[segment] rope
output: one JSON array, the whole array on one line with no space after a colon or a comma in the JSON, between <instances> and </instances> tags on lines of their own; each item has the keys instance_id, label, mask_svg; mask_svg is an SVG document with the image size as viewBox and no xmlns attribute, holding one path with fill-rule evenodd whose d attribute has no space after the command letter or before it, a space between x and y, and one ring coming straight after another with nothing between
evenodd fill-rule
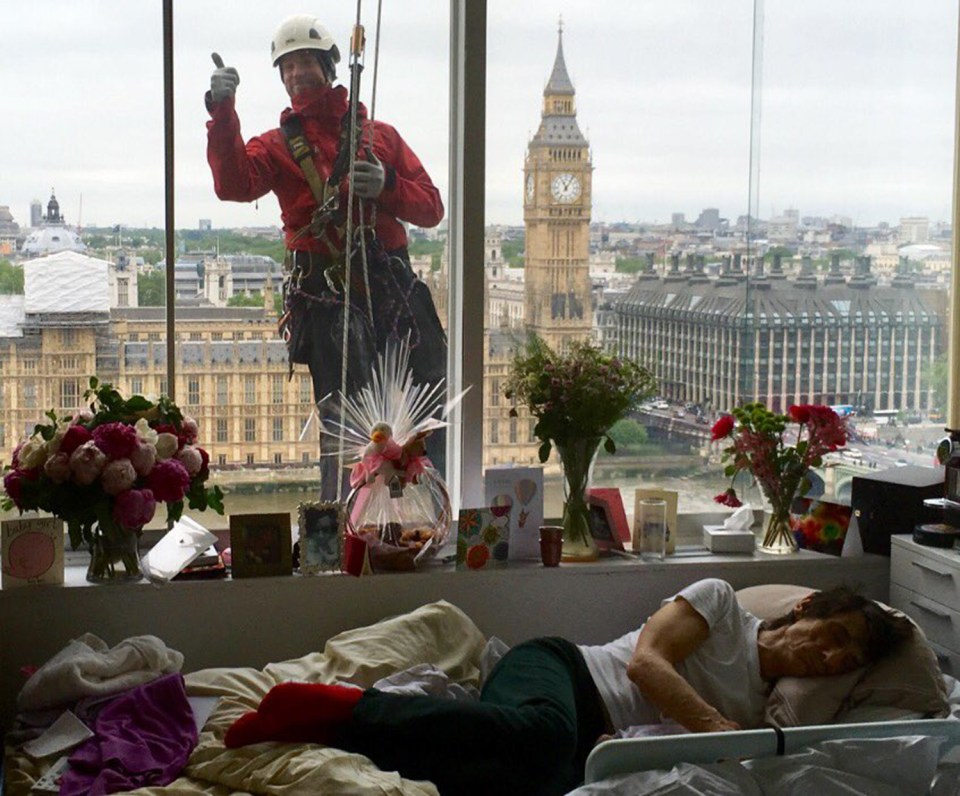
<instances>
[{"instance_id":1,"label":"rope","mask_svg":"<svg viewBox=\"0 0 960 796\"><path fill-rule=\"evenodd\" d=\"M356 126L359 98L353 91L350 100L350 140L346 143L350 147L349 166L349 177L344 255L345 256L344 301L347 311L344 312L341 347L341 396L345 395L347 388L350 296L351 290L351 273L353 242L353 221L354 179L356 156L356 150L352 139ZM362 0L357 0L355 25L351 40L351 72L352 84L359 85L355 70L359 68L361 6ZM337 495L339 501L343 501L343 480L340 475L344 469L345 433L340 422L341 427L337 442Z\"/></svg>"},{"instance_id":2,"label":"rope","mask_svg":"<svg viewBox=\"0 0 960 796\"><path fill-rule=\"evenodd\" d=\"M382 0L378 0L375 34L373 74L371 89L371 98L368 131L369 129L369 144L372 148L374 132L375 109L377 92L377 81L379 58L379 49L381 22ZM367 299L367 306L370 323L374 325L372 302L372 294L370 288L367 252L364 239L361 244L364 281ZM376 219L376 204L371 210L370 228L375 231ZM362 202L359 209L361 231L363 228L363 208Z\"/></svg>"},{"instance_id":3,"label":"rope","mask_svg":"<svg viewBox=\"0 0 960 796\"><path fill-rule=\"evenodd\" d=\"M372 81L372 88L370 112L370 117L371 123L375 118L375 107L377 91L377 81L379 58L379 50L382 6L382 0L378 0L377 7L377 15L375 35L373 76Z\"/></svg>"}]
</instances>

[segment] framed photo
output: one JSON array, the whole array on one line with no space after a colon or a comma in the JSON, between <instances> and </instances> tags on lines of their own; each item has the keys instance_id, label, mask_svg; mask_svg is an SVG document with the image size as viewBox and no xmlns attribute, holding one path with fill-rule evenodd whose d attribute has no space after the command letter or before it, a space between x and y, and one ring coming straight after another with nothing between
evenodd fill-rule
<instances>
[{"instance_id":1,"label":"framed photo","mask_svg":"<svg viewBox=\"0 0 960 796\"><path fill-rule=\"evenodd\" d=\"M239 514L230 516L231 569L233 578L291 575L292 571L292 548L290 515L286 513L271 513L267 514Z\"/></svg>"},{"instance_id":2,"label":"framed photo","mask_svg":"<svg viewBox=\"0 0 960 796\"><path fill-rule=\"evenodd\" d=\"M305 575L341 570L343 559L344 530L346 515L342 504L335 501L305 502L299 505L299 526L300 572Z\"/></svg>"},{"instance_id":3,"label":"framed photo","mask_svg":"<svg viewBox=\"0 0 960 796\"><path fill-rule=\"evenodd\" d=\"M675 552L678 524L678 495L676 491L652 488L636 488L635 493L635 507L642 499L661 499L665 501L667 515L666 522L667 528L666 553L671 554ZM640 549L640 530L637 526L635 511L634 517L632 547L638 553Z\"/></svg>"},{"instance_id":4,"label":"framed photo","mask_svg":"<svg viewBox=\"0 0 960 796\"><path fill-rule=\"evenodd\" d=\"M616 488L593 488L588 491L587 500L590 513L591 534L599 551L624 550L623 541L630 539L630 530L627 520L620 491Z\"/></svg>"}]
</instances>

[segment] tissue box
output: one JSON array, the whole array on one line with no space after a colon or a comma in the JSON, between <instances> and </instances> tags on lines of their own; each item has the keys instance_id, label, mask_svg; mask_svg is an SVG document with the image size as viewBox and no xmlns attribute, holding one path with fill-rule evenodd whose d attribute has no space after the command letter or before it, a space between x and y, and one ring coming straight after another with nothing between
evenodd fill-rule
<instances>
[{"instance_id":1,"label":"tissue box","mask_svg":"<svg viewBox=\"0 0 960 796\"><path fill-rule=\"evenodd\" d=\"M703 544L711 553L752 553L756 546L756 538L753 532L748 529L737 530L733 529L728 529L721 525L704 525L703 530Z\"/></svg>"}]
</instances>

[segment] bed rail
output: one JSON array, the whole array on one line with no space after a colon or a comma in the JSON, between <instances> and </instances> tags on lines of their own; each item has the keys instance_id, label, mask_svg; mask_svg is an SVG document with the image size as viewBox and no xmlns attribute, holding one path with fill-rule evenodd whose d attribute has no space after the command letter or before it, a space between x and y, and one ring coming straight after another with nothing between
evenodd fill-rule
<instances>
[{"instance_id":1,"label":"bed rail","mask_svg":"<svg viewBox=\"0 0 960 796\"><path fill-rule=\"evenodd\" d=\"M960 721L953 719L925 719L867 723L820 725L805 727L785 728L779 732L773 728L727 732L685 734L615 739L598 744L591 752L586 763L585 783L589 784L614 776L652 769L671 768L679 762L696 763L711 763L730 758L759 758L792 753L821 741L852 738L863 739L917 735L946 737L953 744L960 742Z\"/></svg>"}]
</instances>

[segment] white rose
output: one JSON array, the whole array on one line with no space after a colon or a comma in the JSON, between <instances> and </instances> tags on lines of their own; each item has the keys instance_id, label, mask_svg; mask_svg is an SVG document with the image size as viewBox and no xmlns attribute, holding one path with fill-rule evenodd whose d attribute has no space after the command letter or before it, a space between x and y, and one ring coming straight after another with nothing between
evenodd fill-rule
<instances>
[{"instance_id":1,"label":"white rose","mask_svg":"<svg viewBox=\"0 0 960 796\"><path fill-rule=\"evenodd\" d=\"M33 469L31 468L42 466L48 457L47 443L40 435L34 435L21 447L18 456L18 460L22 469Z\"/></svg>"},{"instance_id":2,"label":"white rose","mask_svg":"<svg viewBox=\"0 0 960 796\"><path fill-rule=\"evenodd\" d=\"M136 422L135 427L136 431L141 442L154 446L156 445L158 434L154 429L150 427L148 422L145 418L141 418Z\"/></svg>"},{"instance_id":3,"label":"white rose","mask_svg":"<svg viewBox=\"0 0 960 796\"><path fill-rule=\"evenodd\" d=\"M61 425L56 428L53 438L47 443L47 449L48 457L52 457L59 452L61 443L68 427L63 425Z\"/></svg>"},{"instance_id":4,"label":"white rose","mask_svg":"<svg viewBox=\"0 0 960 796\"><path fill-rule=\"evenodd\" d=\"M175 455L179 448L179 440L176 435L165 432L158 434L156 445L157 459L162 460L168 459Z\"/></svg>"}]
</instances>

